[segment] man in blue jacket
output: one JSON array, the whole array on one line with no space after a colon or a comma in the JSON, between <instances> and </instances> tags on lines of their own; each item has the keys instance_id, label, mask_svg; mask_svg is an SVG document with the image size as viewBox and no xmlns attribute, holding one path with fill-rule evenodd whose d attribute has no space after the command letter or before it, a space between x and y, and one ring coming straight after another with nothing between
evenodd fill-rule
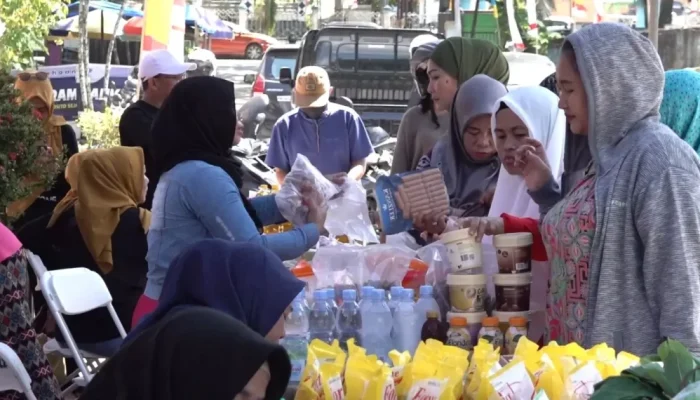
<instances>
[{"instance_id":1,"label":"man in blue jacket","mask_svg":"<svg viewBox=\"0 0 700 400\"><path fill-rule=\"evenodd\" d=\"M349 178L359 180L365 173L366 159L373 151L367 131L359 115L353 109L329 102L331 86L327 72L320 67L310 66L301 69L298 74L293 93L297 108L281 116L274 126L266 160L267 164L275 169L280 185L294 163L298 154L303 154L325 176L347 173Z\"/></svg>"}]
</instances>

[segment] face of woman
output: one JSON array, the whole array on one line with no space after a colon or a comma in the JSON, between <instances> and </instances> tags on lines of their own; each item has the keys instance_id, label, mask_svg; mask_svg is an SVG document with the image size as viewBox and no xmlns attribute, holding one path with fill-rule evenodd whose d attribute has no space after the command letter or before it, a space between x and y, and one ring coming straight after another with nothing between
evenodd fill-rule
<instances>
[{"instance_id":1,"label":"face of woman","mask_svg":"<svg viewBox=\"0 0 700 400\"><path fill-rule=\"evenodd\" d=\"M490 123L490 115L480 115L471 119L467 125L463 133L463 141L464 149L471 158L477 161L487 160L494 156L496 149L493 140Z\"/></svg>"},{"instance_id":2,"label":"face of woman","mask_svg":"<svg viewBox=\"0 0 700 400\"><path fill-rule=\"evenodd\" d=\"M557 85L559 89L559 107L564 111L573 133L578 134L587 135L588 129L588 116L587 97L581 77L575 64L575 59L572 52L571 54L564 53L560 58L556 73L557 77Z\"/></svg>"},{"instance_id":3,"label":"face of woman","mask_svg":"<svg viewBox=\"0 0 700 400\"><path fill-rule=\"evenodd\" d=\"M249 381L242 392L238 393L233 400L264 400L270 380L270 373L268 364L265 362Z\"/></svg>"},{"instance_id":4,"label":"face of woman","mask_svg":"<svg viewBox=\"0 0 700 400\"><path fill-rule=\"evenodd\" d=\"M524 143L524 139L529 137L529 130L520 118L511 109L502 109L496 115L496 126L495 131L496 143L496 147L503 166L510 175L521 175L521 171L515 167L515 152Z\"/></svg>"},{"instance_id":5,"label":"face of woman","mask_svg":"<svg viewBox=\"0 0 700 400\"><path fill-rule=\"evenodd\" d=\"M268 334L266 335L266 339L270 341L275 343L279 343L280 339L284 338L286 333L284 324L286 318L291 312L291 307L290 305L280 317Z\"/></svg>"},{"instance_id":6,"label":"face of woman","mask_svg":"<svg viewBox=\"0 0 700 400\"><path fill-rule=\"evenodd\" d=\"M36 112L37 111L41 116L42 120L44 120L48 117L49 113L49 109L45 102L37 97L33 97L29 101L33 106Z\"/></svg>"},{"instance_id":7,"label":"face of woman","mask_svg":"<svg viewBox=\"0 0 700 400\"><path fill-rule=\"evenodd\" d=\"M242 122L237 120L235 130L233 144L236 145L240 142L244 135L244 126Z\"/></svg>"},{"instance_id":8,"label":"face of woman","mask_svg":"<svg viewBox=\"0 0 700 400\"><path fill-rule=\"evenodd\" d=\"M452 105L453 100L459 86L457 80L448 74L430 59L428 62L427 72L429 77L428 92L430 93L435 106L436 111L449 111Z\"/></svg>"}]
</instances>

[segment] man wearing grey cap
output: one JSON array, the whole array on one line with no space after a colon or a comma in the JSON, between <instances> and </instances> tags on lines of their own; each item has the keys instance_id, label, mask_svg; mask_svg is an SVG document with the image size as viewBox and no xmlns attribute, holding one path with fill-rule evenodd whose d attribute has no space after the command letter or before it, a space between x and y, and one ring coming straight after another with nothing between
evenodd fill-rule
<instances>
[{"instance_id":1,"label":"man wearing grey cap","mask_svg":"<svg viewBox=\"0 0 700 400\"><path fill-rule=\"evenodd\" d=\"M415 84L415 88L409 102L409 108L404 115L400 124L391 172L393 174L411 171L416 168L421 157L430 150L440 137L444 135L449 129L449 112L436 113L433 106L433 102L427 88L429 81L426 69L428 61L434 50L441 40L432 35L420 35L413 40L409 48L411 53L410 68Z\"/></svg>"}]
</instances>

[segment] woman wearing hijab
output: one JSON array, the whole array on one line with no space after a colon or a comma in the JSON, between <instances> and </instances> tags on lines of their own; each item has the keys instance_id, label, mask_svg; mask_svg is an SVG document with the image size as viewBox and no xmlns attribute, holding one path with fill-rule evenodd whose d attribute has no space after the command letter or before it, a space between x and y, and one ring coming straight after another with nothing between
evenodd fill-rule
<instances>
[{"instance_id":1,"label":"woman wearing hijab","mask_svg":"<svg viewBox=\"0 0 700 400\"><path fill-rule=\"evenodd\" d=\"M559 196L541 197L540 189L557 186L540 144L521 146L517 160L531 194L548 211L540 228L552 268L548 304L549 337L562 343L575 341L586 347L603 342L615 348L637 354L652 354L665 337L680 340L691 352L700 353L700 251L697 245L700 225L700 161L694 151L670 129L658 121L663 92L664 70L654 45L639 33L621 24L601 23L588 26L568 36L557 69L558 84L561 89L560 101L573 133L587 137L593 160L582 181L561 200ZM633 66L635 75L628 74Z\"/></svg>"},{"instance_id":2,"label":"woman wearing hijab","mask_svg":"<svg viewBox=\"0 0 700 400\"><path fill-rule=\"evenodd\" d=\"M113 305L126 330L131 328L131 317L137 302L145 287L147 264L145 260L147 249L146 233L150 222L150 212L137 206L144 202L148 183L145 172L143 151L137 147L116 147L82 153L72 166L79 166L76 193L74 203L56 211L50 218L55 222L47 227L46 218L41 218L28 224L32 232L42 230L43 234L28 235L25 246L40 256L50 270L83 266L96 272L102 276L113 298ZM84 314L64 317L74 338L81 348L102 355L110 355L121 345L121 338L107 310L101 308ZM67 205L70 201L61 202Z\"/></svg>"},{"instance_id":3,"label":"woman wearing hijab","mask_svg":"<svg viewBox=\"0 0 700 400\"><path fill-rule=\"evenodd\" d=\"M439 167L447 187L451 209L450 214L457 217L470 216L483 216L488 213L490 200L486 194L496 185L500 166L491 131L491 116L493 104L507 93L506 87L500 82L485 75L476 75L461 85L452 108L452 128L449 135L439 140L430 153L421 159L419 168Z\"/></svg>"},{"instance_id":4,"label":"woman wearing hijab","mask_svg":"<svg viewBox=\"0 0 700 400\"><path fill-rule=\"evenodd\" d=\"M144 319L127 337L126 342L136 339L144 330L156 324L174 310L195 306L209 307L225 313L241 321L254 331L272 341L277 341L284 336L284 317L288 308L294 299L304 288L304 283L296 278L273 253L257 245L249 243L239 243L218 239L210 239L200 241L186 249L174 260L168 271L159 303L155 311Z\"/></svg>"},{"instance_id":5,"label":"woman wearing hijab","mask_svg":"<svg viewBox=\"0 0 700 400\"><path fill-rule=\"evenodd\" d=\"M175 311L146 330L137 338L122 349L103 366L86 388L80 400L195 400L279 400L283 396L291 374L291 366L286 351L280 346L266 340L240 322L218 311L201 307L191 307L186 309Z\"/></svg>"},{"instance_id":6,"label":"woman wearing hijab","mask_svg":"<svg viewBox=\"0 0 700 400\"><path fill-rule=\"evenodd\" d=\"M419 104L408 109L402 119L399 127L396 146L391 171L391 175L415 170L421 157L427 153L435 144L439 138L445 135L449 130L449 113L445 111L436 114L431 96L427 91L428 82L427 63L432 53L441 40L434 37L432 40L417 47L412 55L410 66L416 87L416 91L420 98Z\"/></svg>"},{"instance_id":7,"label":"woman wearing hijab","mask_svg":"<svg viewBox=\"0 0 700 400\"><path fill-rule=\"evenodd\" d=\"M261 233L263 225L285 222L272 195L248 200L242 192L243 165L230 155L230 148L242 138L235 134L236 123L234 87L231 82L215 77L191 77L177 84L161 109L153 127L154 157L160 176L153 203L153 222L148 236L149 248L147 259L149 266L148 282L133 319L138 322L141 316L154 310L160 297L169 266L182 249L202 239L219 238L234 241L255 243L267 248L284 260L293 259L300 256L317 242L325 220L325 210L308 203L311 222L284 233L265 235Z\"/></svg>"},{"instance_id":8,"label":"woman wearing hijab","mask_svg":"<svg viewBox=\"0 0 700 400\"><path fill-rule=\"evenodd\" d=\"M78 152L77 138L74 131L61 116L54 114L54 95L52 86L46 72L25 71L18 74L14 88L20 92L22 99L28 101L33 105L37 115L42 119L46 137L46 144L51 150L53 155L65 154L66 160ZM8 207L8 216L18 218L13 224L13 229L17 230L25 223L52 211L56 204L70 189L61 171L52 187L44 191L40 190L23 199L16 201Z\"/></svg>"},{"instance_id":9,"label":"woman wearing hijab","mask_svg":"<svg viewBox=\"0 0 700 400\"><path fill-rule=\"evenodd\" d=\"M6 226L0 223L0 279L4 283L0 288L0 294L3 300L0 310L0 341L13 349L21 360L31 379L31 388L38 400L55 400L59 398L59 386L50 364L37 337L36 331L32 328L32 318L29 312L28 293L33 286L29 285L28 273L29 265L26 257L22 249L22 244ZM0 392L0 400L6 400L24 398L20 393L13 391Z\"/></svg>"},{"instance_id":10,"label":"woman wearing hijab","mask_svg":"<svg viewBox=\"0 0 700 400\"><path fill-rule=\"evenodd\" d=\"M682 139L690 145L696 152L700 154L700 73L692 70L674 70L665 72L665 80L663 97L660 109L661 122L671 128Z\"/></svg>"}]
</instances>

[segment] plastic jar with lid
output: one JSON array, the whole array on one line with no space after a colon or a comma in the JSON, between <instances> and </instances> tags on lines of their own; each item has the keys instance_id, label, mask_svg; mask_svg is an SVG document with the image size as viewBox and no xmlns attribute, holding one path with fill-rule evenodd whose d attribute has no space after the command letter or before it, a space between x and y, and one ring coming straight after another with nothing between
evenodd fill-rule
<instances>
[{"instance_id":1,"label":"plastic jar with lid","mask_svg":"<svg viewBox=\"0 0 700 400\"><path fill-rule=\"evenodd\" d=\"M509 327L505 335L505 347L507 354L513 354L520 338L527 336L527 324L528 320L524 317L512 317L509 322Z\"/></svg>"},{"instance_id":2,"label":"plastic jar with lid","mask_svg":"<svg viewBox=\"0 0 700 400\"><path fill-rule=\"evenodd\" d=\"M485 339L490 343L496 348L503 347L504 343L504 335L500 328L500 322L498 317L485 317L482 321L482 326L479 332L478 337L480 339Z\"/></svg>"},{"instance_id":3,"label":"plastic jar with lid","mask_svg":"<svg viewBox=\"0 0 700 400\"><path fill-rule=\"evenodd\" d=\"M462 274L483 274L483 268L482 248L481 243L477 242L474 234L470 233L470 229L463 229L445 233L440 236L440 240L445 246L447 250L447 256L453 273Z\"/></svg>"},{"instance_id":4,"label":"plastic jar with lid","mask_svg":"<svg viewBox=\"0 0 700 400\"><path fill-rule=\"evenodd\" d=\"M449 289L449 293L450 303L453 311L464 312L479 312L484 311L484 302L486 294L487 276L482 274L471 275L455 274L448 274L446 281Z\"/></svg>"},{"instance_id":5,"label":"plastic jar with lid","mask_svg":"<svg viewBox=\"0 0 700 400\"><path fill-rule=\"evenodd\" d=\"M533 242L533 238L531 232L522 232L518 233L507 233L493 236L493 245L496 251L496 255L499 272L501 274L511 274L526 273L531 271L531 249Z\"/></svg>"},{"instance_id":6,"label":"plastic jar with lid","mask_svg":"<svg viewBox=\"0 0 700 400\"><path fill-rule=\"evenodd\" d=\"M496 299L495 310L509 312L516 312L529 311L530 305L532 273L520 273L518 274L494 274L493 279Z\"/></svg>"},{"instance_id":7,"label":"plastic jar with lid","mask_svg":"<svg viewBox=\"0 0 700 400\"><path fill-rule=\"evenodd\" d=\"M450 327L447 333L447 338L446 345L458 347L467 350L473 349L471 336L467 327L467 319L460 317L453 317L450 321Z\"/></svg>"}]
</instances>

